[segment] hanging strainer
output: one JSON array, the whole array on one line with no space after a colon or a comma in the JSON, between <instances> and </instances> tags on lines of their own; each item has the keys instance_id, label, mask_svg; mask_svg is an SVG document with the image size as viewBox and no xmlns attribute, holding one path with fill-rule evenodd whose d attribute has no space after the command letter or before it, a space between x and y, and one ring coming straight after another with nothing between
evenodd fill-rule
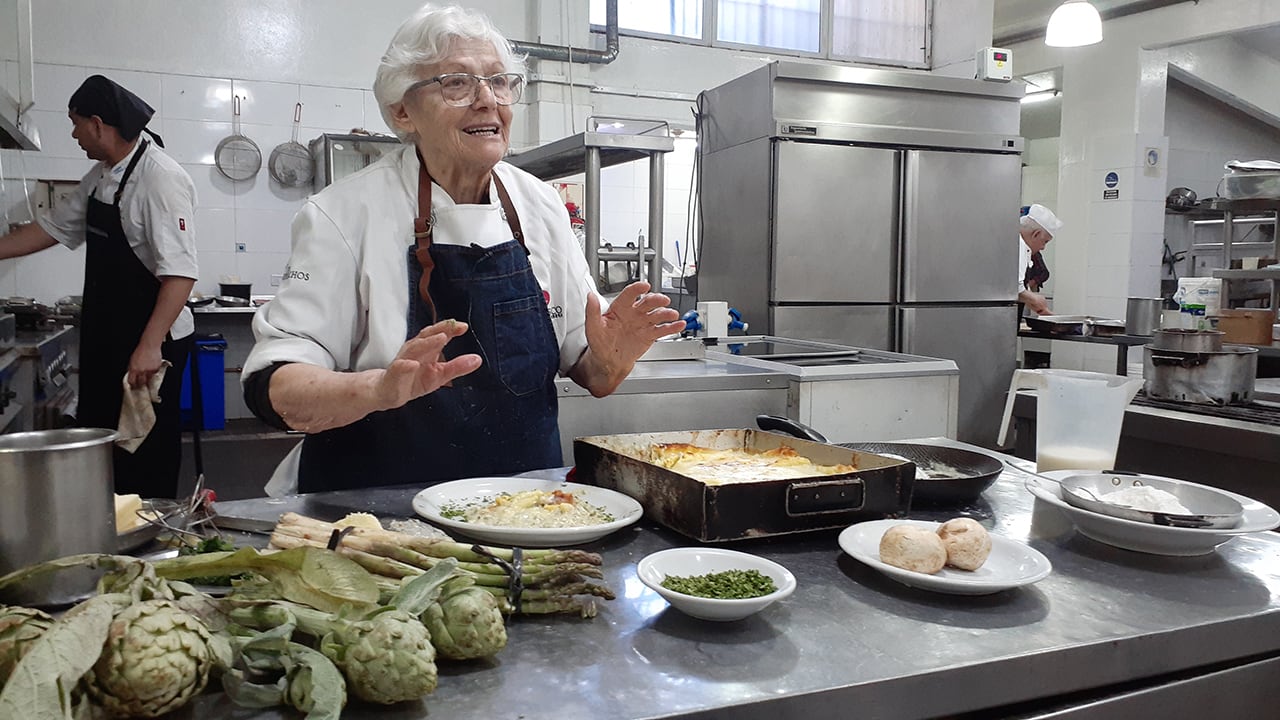
<instances>
[{"instance_id":1,"label":"hanging strainer","mask_svg":"<svg viewBox=\"0 0 1280 720\"><path fill-rule=\"evenodd\" d=\"M224 176L233 181L247 180L257 174L261 167L262 159L260 149L254 141L240 133L240 99L238 95L233 98L233 134L221 140L215 149L215 163L217 168Z\"/></svg>"},{"instance_id":2,"label":"hanging strainer","mask_svg":"<svg viewBox=\"0 0 1280 720\"><path fill-rule=\"evenodd\" d=\"M297 102L295 109L292 140L275 147L269 157L268 164L270 176L279 184L286 187L299 187L311 184L314 173L312 161L308 148L297 141L302 104Z\"/></svg>"}]
</instances>

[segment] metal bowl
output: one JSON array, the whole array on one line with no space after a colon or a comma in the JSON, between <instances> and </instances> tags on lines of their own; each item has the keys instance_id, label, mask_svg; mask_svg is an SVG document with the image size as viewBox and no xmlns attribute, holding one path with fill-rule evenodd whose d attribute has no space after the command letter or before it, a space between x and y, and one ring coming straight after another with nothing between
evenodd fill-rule
<instances>
[{"instance_id":1,"label":"metal bowl","mask_svg":"<svg viewBox=\"0 0 1280 720\"><path fill-rule=\"evenodd\" d=\"M841 447L882 455L898 456L915 464L917 468L911 502L913 506L919 504L951 504L975 500L996 481L1003 469L1003 464L997 459L984 454L963 449L923 444L866 442L841 444Z\"/></svg>"},{"instance_id":2,"label":"metal bowl","mask_svg":"<svg viewBox=\"0 0 1280 720\"><path fill-rule=\"evenodd\" d=\"M1239 526L1243 516L1243 507L1233 498L1213 488L1192 483L1166 480L1147 476L1100 473L1070 476L1060 482L1063 501L1076 507L1102 514L1134 521L1174 527L1227 529ZM1166 491L1174 495L1182 505L1192 511L1189 515L1144 510L1105 501L1106 494L1139 485Z\"/></svg>"},{"instance_id":3,"label":"metal bowl","mask_svg":"<svg viewBox=\"0 0 1280 720\"><path fill-rule=\"evenodd\" d=\"M215 302L220 306L227 307L248 307L250 303L249 298L243 297L220 295L215 298Z\"/></svg>"}]
</instances>

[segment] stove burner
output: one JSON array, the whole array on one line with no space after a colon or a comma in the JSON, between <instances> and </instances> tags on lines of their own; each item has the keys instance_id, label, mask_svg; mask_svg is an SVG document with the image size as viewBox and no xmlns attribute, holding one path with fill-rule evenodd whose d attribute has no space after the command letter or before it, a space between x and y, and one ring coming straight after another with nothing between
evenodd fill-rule
<instances>
[{"instance_id":1,"label":"stove burner","mask_svg":"<svg viewBox=\"0 0 1280 720\"><path fill-rule=\"evenodd\" d=\"M1145 392L1141 391L1132 401L1134 405L1179 411L1275 426L1280 426L1280 403L1255 400L1245 405L1219 406L1152 399L1146 396Z\"/></svg>"}]
</instances>

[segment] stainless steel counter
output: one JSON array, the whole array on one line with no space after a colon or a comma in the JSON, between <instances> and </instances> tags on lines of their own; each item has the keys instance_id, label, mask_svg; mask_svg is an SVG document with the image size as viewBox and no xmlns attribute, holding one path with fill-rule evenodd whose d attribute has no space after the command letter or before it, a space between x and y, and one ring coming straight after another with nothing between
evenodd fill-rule
<instances>
[{"instance_id":1,"label":"stainless steel counter","mask_svg":"<svg viewBox=\"0 0 1280 720\"><path fill-rule=\"evenodd\" d=\"M526 617L511 620L509 645L492 664L442 665L438 691L420 704L383 709L353 704L344 718L521 718L525 720L589 718L822 718L869 717L920 718L998 708L997 716L1068 716L1143 699L1142 707L1173 707L1181 717L1266 717L1280 701L1275 682L1261 682L1280 655L1280 537L1271 533L1240 537L1210 556L1170 559L1118 550L1078 536L1057 510L1034 502L1017 473L1008 470L977 504L958 510L912 513L912 517L938 520L967 513L1005 536L1026 541L1051 559L1055 572L1035 586L984 597L956 597L905 588L839 552L835 532L736 542L728 546L777 560L794 572L800 585L792 597L745 621L724 624L698 621L680 614L636 580L635 563L649 553L686 542L646 522L586 547L603 553L608 584L619 594L593 619ZM218 504L225 514L270 518L287 508L331 519L352 510L408 516L414 489L387 488ZM283 712L233 710L223 695L201 696L192 717L285 718ZM1223 696L1220 688L1242 688Z\"/></svg>"}]
</instances>

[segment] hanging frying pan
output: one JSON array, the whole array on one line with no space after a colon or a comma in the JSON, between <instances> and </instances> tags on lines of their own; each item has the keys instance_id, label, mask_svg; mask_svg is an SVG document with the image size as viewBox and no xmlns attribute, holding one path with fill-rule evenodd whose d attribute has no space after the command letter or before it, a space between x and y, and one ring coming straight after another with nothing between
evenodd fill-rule
<instances>
[{"instance_id":1,"label":"hanging frying pan","mask_svg":"<svg viewBox=\"0 0 1280 720\"><path fill-rule=\"evenodd\" d=\"M257 174L262 164L261 151L254 141L240 133L240 99L238 95L233 97L233 134L221 140L215 150L215 166L224 176L233 181L247 180Z\"/></svg>"},{"instance_id":2,"label":"hanging frying pan","mask_svg":"<svg viewBox=\"0 0 1280 720\"><path fill-rule=\"evenodd\" d=\"M314 175L312 160L308 148L297 141L302 104L297 102L295 109L292 140L275 147L268 160L268 167L271 178L281 185L287 187L302 187L310 184Z\"/></svg>"}]
</instances>

